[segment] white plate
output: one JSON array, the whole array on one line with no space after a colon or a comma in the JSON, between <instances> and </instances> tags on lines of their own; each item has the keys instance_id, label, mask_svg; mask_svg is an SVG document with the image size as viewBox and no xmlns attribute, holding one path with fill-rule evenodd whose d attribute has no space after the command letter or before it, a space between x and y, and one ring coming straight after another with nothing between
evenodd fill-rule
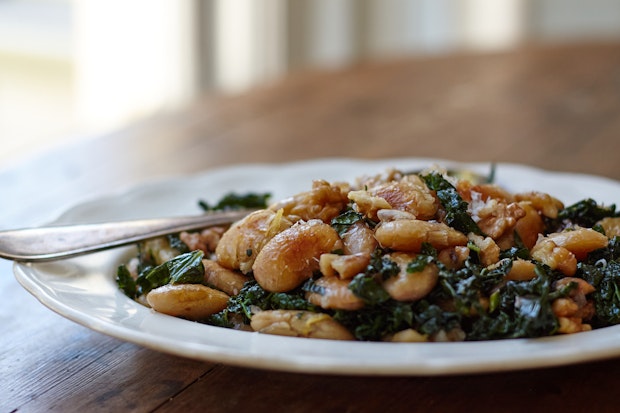
<instances>
[{"instance_id":1,"label":"white plate","mask_svg":"<svg viewBox=\"0 0 620 413\"><path fill-rule=\"evenodd\" d=\"M478 342L440 343L405 343L343 342L282 337L230 330L196 323L156 313L125 297L116 287L114 277L117 265L134 253L133 248L123 248L57 262L36 264L15 264L14 269L18 281L43 304L65 317L99 332L160 351L193 358L242 366L287 371L338 374L407 375L434 375L489 372L562 365L620 356L620 325L585 333L539 339L524 339ZM418 159L397 159L374 161L364 161L345 159L324 159L290 164L237 166L145 185L125 193L80 205L66 212L57 223L98 221L179 214L198 213L197 199L214 202L227 192L270 191L275 200L310 188L312 179L351 180L360 175L380 173L390 166L408 170L428 167L435 163L445 166L460 166L452 162ZM549 192L569 204L588 197L607 204L614 203L614 197L620 198L620 183L599 177L549 172L511 164L499 164L495 181L513 191L539 190ZM482 173L488 173L489 164L469 164L465 166Z\"/></svg>"}]
</instances>

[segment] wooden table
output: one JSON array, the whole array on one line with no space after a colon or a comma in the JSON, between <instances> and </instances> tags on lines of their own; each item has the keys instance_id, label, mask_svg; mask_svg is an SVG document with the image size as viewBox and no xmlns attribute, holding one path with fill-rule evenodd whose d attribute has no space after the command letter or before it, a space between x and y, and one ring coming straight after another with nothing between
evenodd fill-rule
<instances>
[{"instance_id":1,"label":"wooden table","mask_svg":"<svg viewBox=\"0 0 620 413\"><path fill-rule=\"evenodd\" d=\"M75 203L150 180L246 162L278 162L337 156L372 158L401 156L446 158L461 161L491 161L520 163L549 169L597 174L620 181L620 43L532 49L506 54L409 59L364 65L334 73L304 73L238 97L219 98L207 97L181 112L157 116L127 129L34 156L0 172L0 229L42 224ZM614 372L620 360L610 360L580 365L504 373L441 377L351 377L296 374L254 370L186 359L152 351L89 330L47 310L15 282L9 261L0 261L0 412L51 411L65 412L104 411L273 411L299 412L348 411L515 411L618 411L615 393L620 383Z\"/></svg>"}]
</instances>

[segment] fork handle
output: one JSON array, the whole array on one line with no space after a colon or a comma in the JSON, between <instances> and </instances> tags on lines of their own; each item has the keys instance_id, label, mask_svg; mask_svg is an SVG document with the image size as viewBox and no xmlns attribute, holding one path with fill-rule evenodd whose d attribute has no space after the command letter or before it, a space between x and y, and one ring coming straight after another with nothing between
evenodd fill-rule
<instances>
[{"instance_id":1,"label":"fork handle","mask_svg":"<svg viewBox=\"0 0 620 413\"><path fill-rule=\"evenodd\" d=\"M200 229L213 226L230 224L248 215L252 210L245 209L222 212L210 212L197 216L171 217L90 224L46 226L42 227L0 231L0 258L24 262L50 261L130 244L168 234Z\"/></svg>"}]
</instances>

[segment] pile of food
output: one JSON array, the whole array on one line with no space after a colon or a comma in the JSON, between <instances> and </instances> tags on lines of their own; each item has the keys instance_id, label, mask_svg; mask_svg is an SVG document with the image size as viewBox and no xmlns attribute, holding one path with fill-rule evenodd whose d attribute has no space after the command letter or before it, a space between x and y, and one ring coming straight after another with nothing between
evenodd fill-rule
<instances>
[{"instance_id":1,"label":"pile of food","mask_svg":"<svg viewBox=\"0 0 620 413\"><path fill-rule=\"evenodd\" d=\"M620 323L620 216L613 205L603 206L589 198L568 207L549 194L537 192L511 193L491 182L477 182L434 168L414 174L393 170L374 176L362 177L353 183L317 181L306 191L267 206L265 195L230 196L214 209L262 205L260 209L228 227L208 228L200 232L176 234L140 243L137 256L117 270L117 283L129 297L162 313L212 325L279 335L332 339L405 342L483 340L546 336L580 332Z\"/></svg>"}]
</instances>

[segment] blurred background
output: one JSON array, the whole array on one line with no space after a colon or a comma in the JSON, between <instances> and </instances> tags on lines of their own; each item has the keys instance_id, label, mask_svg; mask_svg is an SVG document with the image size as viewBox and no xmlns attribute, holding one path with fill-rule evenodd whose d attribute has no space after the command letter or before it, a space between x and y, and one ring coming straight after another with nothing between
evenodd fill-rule
<instances>
[{"instance_id":1,"label":"blurred background","mask_svg":"<svg viewBox=\"0 0 620 413\"><path fill-rule=\"evenodd\" d=\"M610 41L620 38L620 0L204 0L173 1L169 0L0 0L0 168L52 145L114 130L149 116L181 107L202 94L235 94L276 81L289 73L303 70L336 69L372 60L412 56L434 56L451 53L496 53L530 45Z\"/></svg>"}]
</instances>

